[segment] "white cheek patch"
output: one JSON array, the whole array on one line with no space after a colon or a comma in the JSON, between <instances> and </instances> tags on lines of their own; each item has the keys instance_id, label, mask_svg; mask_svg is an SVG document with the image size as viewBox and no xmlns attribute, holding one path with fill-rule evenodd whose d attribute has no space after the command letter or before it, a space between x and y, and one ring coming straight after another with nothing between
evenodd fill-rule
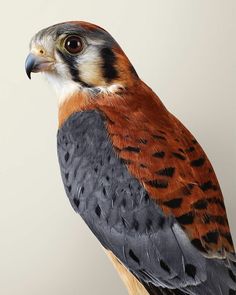
<instances>
[{"instance_id":1,"label":"white cheek patch","mask_svg":"<svg viewBox=\"0 0 236 295\"><path fill-rule=\"evenodd\" d=\"M101 68L102 61L99 52L97 48L93 46L89 46L83 54L77 58L77 62L80 78L81 80L89 85L97 85L105 83L102 79L102 75Z\"/></svg>"},{"instance_id":2,"label":"white cheek patch","mask_svg":"<svg viewBox=\"0 0 236 295\"><path fill-rule=\"evenodd\" d=\"M82 90L82 86L77 82L73 81L68 68L66 64L65 64L57 53L55 53L55 57L57 61L54 67L54 71L50 72L45 72L44 74L46 78L53 87L55 91L58 98L58 102L60 106L64 101L68 99L75 93L77 93Z\"/></svg>"}]
</instances>

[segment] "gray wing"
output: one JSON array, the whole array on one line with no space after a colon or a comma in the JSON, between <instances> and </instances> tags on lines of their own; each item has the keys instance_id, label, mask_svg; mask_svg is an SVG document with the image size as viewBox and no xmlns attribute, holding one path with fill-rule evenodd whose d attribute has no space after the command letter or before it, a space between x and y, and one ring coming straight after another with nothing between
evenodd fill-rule
<instances>
[{"instance_id":1,"label":"gray wing","mask_svg":"<svg viewBox=\"0 0 236 295\"><path fill-rule=\"evenodd\" d=\"M165 216L160 208L149 196L137 179L130 175L123 160L118 158L107 135L104 119L98 111L88 111L75 114L67 120L58 133L58 154L62 177L66 192L75 211L79 213L104 247L112 251L127 268L142 282L165 288L178 289L182 290L187 294L194 294L229 295L236 294L236 281L232 262L218 259L209 259L203 256L192 244L173 216Z\"/></svg>"}]
</instances>

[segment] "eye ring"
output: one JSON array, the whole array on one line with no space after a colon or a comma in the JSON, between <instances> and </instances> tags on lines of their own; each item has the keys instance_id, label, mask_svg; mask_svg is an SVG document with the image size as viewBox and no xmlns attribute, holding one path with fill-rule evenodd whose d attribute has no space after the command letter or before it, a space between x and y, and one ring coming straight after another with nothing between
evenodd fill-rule
<instances>
[{"instance_id":1,"label":"eye ring","mask_svg":"<svg viewBox=\"0 0 236 295\"><path fill-rule=\"evenodd\" d=\"M83 44L82 40L79 36L75 35L71 35L66 38L65 37L64 46L65 50L71 54L77 54L81 52L83 48Z\"/></svg>"}]
</instances>

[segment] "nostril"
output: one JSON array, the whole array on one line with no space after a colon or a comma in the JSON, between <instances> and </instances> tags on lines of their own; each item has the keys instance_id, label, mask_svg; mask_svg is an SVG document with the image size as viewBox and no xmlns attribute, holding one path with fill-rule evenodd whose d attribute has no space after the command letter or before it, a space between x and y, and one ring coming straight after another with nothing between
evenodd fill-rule
<instances>
[{"instance_id":1,"label":"nostril","mask_svg":"<svg viewBox=\"0 0 236 295\"><path fill-rule=\"evenodd\" d=\"M41 48L39 52L41 52L39 53L43 55L44 54L44 50L42 49Z\"/></svg>"}]
</instances>

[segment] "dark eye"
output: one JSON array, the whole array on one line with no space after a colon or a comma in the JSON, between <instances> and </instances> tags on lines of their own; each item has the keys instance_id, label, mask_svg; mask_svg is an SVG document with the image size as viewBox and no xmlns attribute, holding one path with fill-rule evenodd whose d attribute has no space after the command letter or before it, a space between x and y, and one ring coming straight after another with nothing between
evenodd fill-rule
<instances>
[{"instance_id":1,"label":"dark eye","mask_svg":"<svg viewBox=\"0 0 236 295\"><path fill-rule=\"evenodd\" d=\"M68 37L67 37L64 44L65 48L69 53L76 54L82 51L83 47L82 41L80 37L76 36L70 36Z\"/></svg>"}]
</instances>

